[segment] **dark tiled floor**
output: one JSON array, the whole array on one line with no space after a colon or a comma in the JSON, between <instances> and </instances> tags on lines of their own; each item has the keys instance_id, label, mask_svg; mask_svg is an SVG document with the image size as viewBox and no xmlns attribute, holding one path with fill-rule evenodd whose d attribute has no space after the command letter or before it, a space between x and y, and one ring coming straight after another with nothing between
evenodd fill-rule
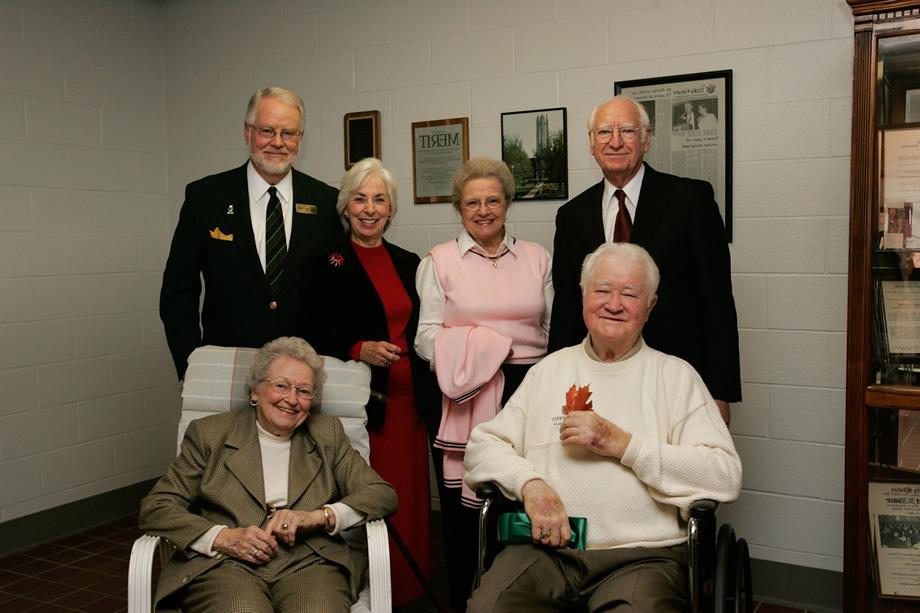
<instances>
[{"instance_id":1,"label":"dark tiled floor","mask_svg":"<svg viewBox=\"0 0 920 613\"><path fill-rule=\"evenodd\" d=\"M16 613L30 611L37 613L75 612L98 613L123 612L127 610L127 582L128 562L133 541L140 535L135 517L130 517L91 530L0 559L0 613ZM435 593L442 603L447 603L446 565L440 540L436 538L434 544L437 567L432 582ZM427 599L423 598L412 605L400 608L398 613L428 613L436 610ZM755 613L802 613L802 609L794 609L766 603L757 603Z\"/></svg>"},{"instance_id":2,"label":"dark tiled floor","mask_svg":"<svg viewBox=\"0 0 920 613\"><path fill-rule=\"evenodd\" d=\"M68 612L109 613L126 611L128 561L133 541L140 535L135 516L92 530L0 559L0 612L16 613L28 611L41 612Z\"/></svg>"}]
</instances>

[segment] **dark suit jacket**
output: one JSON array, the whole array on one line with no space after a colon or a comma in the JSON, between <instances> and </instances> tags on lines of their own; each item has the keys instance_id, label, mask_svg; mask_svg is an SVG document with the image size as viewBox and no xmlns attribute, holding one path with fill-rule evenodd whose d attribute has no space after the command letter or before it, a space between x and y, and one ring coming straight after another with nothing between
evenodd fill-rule
<instances>
[{"instance_id":1,"label":"dark suit jacket","mask_svg":"<svg viewBox=\"0 0 920 613\"><path fill-rule=\"evenodd\" d=\"M182 378L187 367L187 359L193 349L204 344L231 346L260 347L269 340L286 335L302 336L303 306L302 274L304 260L327 249L342 232L335 211L337 190L298 171L293 171L293 205L307 204L306 212L293 211L290 241L278 292L274 294L267 282L255 245L250 215L246 164L238 168L202 179L188 185L164 272L160 300L160 314L178 375ZM199 319L200 275L204 276L205 296ZM211 237L216 230L233 240Z\"/></svg>"},{"instance_id":2,"label":"dark suit jacket","mask_svg":"<svg viewBox=\"0 0 920 613\"><path fill-rule=\"evenodd\" d=\"M351 348L359 341L391 341L384 306L371 280L354 250L350 239L346 237L336 250L312 259L305 274L310 280L308 285L307 340L316 345L320 353L348 360ZM440 419L441 394L428 364L415 353L414 344L418 323L420 301L414 279L421 259L415 254L384 240L383 245L392 260L400 280L412 303L412 312L405 332L408 345L408 357L411 366L416 404L431 433L432 426L436 432ZM368 408L369 429L379 428L384 417L386 396L388 392L388 369L371 365L372 376L371 385L374 398Z\"/></svg>"},{"instance_id":3,"label":"dark suit jacket","mask_svg":"<svg viewBox=\"0 0 920 613\"><path fill-rule=\"evenodd\" d=\"M188 547L214 525L225 525L229 527L263 526L267 520L261 456L254 410L241 410L207 417L191 422L184 438L180 455L141 503L139 522L141 530L167 539L178 549L160 573L156 593L157 602L180 588L192 579L224 560L224 556L212 558L195 553ZM311 512L324 504L341 501L373 520L390 515L398 508L395 491L352 448L337 418L313 414L297 429L291 439L288 508ZM367 561L349 547L339 535L333 536L320 532L300 537L291 549L287 567L291 568L313 552L349 570L353 595L357 594Z\"/></svg>"},{"instance_id":4,"label":"dark suit jacket","mask_svg":"<svg viewBox=\"0 0 920 613\"><path fill-rule=\"evenodd\" d=\"M682 358L692 364L704 380L714 398L733 402L741 400L740 372L737 321L730 276L730 258L722 221L710 183L657 172L646 164L630 241L647 249L659 267L661 277L657 302L643 331L643 338L653 348ZM605 241L601 211L604 185L601 181L562 206L557 212L553 259L553 278L555 293L549 339L549 351L582 342L587 332L583 320L579 279L584 258Z\"/></svg>"}]
</instances>

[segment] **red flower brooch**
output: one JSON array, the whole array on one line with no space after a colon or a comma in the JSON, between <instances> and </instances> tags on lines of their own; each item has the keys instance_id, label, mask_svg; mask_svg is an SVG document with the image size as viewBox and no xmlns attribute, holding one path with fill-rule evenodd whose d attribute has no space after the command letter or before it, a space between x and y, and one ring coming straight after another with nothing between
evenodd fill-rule
<instances>
[{"instance_id":1,"label":"red flower brooch","mask_svg":"<svg viewBox=\"0 0 920 613\"><path fill-rule=\"evenodd\" d=\"M574 383L565 394L565 403L562 408L564 415L576 411L585 411L592 410L593 404L589 399L592 394L589 388L589 384L583 387L577 387Z\"/></svg>"},{"instance_id":2,"label":"red flower brooch","mask_svg":"<svg viewBox=\"0 0 920 613\"><path fill-rule=\"evenodd\" d=\"M344 255L338 252L334 252L329 254L328 259L329 264L335 267L339 267L343 265L345 261Z\"/></svg>"}]
</instances>

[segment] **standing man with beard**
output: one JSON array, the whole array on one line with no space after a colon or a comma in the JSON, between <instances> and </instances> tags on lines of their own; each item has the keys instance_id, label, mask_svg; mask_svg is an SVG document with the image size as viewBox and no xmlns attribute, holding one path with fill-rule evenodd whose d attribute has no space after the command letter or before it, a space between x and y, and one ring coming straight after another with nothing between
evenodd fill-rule
<instances>
[{"instance_id":1,"label":"standing man with beard","mask_svg":"<svg viewBox=\"0 0 920 613\"><path fill-rule=\"evenodd\" d=\"M335 210L337 190L293 168L304 132L304 104L294 91L274 87L257 90L250 99L243 126L243 134L250 158L243 166L189 183L166 264L160 296L160 314L179 378L183 379L189 354L200 345L260 347L266 342L281 336L302 336L304 304L307 298L302 273L304 260L331 248L341 233ZM199 311L203 278L205 295Z\"/></svg>"}]
</instances>

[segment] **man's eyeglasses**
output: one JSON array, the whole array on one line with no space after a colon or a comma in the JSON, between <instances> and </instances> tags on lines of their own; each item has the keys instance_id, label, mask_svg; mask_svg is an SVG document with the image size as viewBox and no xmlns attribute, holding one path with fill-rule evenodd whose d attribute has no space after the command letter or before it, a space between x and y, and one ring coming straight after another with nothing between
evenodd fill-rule
<instances>
[{"instance_id":1,"label":"man's eyeglasses","mask_svg":"<svg viewBox=\"0 0 920 613\"><path fill-rule=\"evenodd\" d=\"M314 397L314 391L306 386L293 386L287 381L283 379L274 379L272 380L262 379L262 381L268 383L275 392L282 396L286 396L293 390L299 400L312 400Z\"/></svg>"},{"instance_id":2,"label":"man's eyeglasses","mask_svg":"<svg viewBox=\"0 0 920 613\"><path fill-rule=\"evenodd\" d=\"M258 136L267 140L273 140L278 131L274 128L265 126L260 127L249 124L248 125L251 129L255 131ZM302 131L286 130L281 130L280 133L281 139L286 142L293 143L298 142L302 135Z\"/></svg>"},{"instance_id":3,"label":"man's eyeglasses","mask_svg":"<svg viewBox=\"0 0 920 613\"><path fill-rule=\"evenodd\" d=\"M603 144L608 142L612 139L614 132L618 133L621 139L625 142L632 142L638 139L642 132L642 128L627 126L613 127L603 126L593 131L594 137L596 142Z\"/></svg>"},{"instance_id":4,"label":"man's eyeglasses","mask_svg":"<svg viewBox=\"0 0 920 613\"><path fill-rule=\"evenodd\" d=\"M493 210L498 208L504 204L504 198L500 197L490 197L483 200L470 198L462 201L462 206L469 211L474 211L478 209L483 205L488 209Z\"/></svg>"}]
</instances>

